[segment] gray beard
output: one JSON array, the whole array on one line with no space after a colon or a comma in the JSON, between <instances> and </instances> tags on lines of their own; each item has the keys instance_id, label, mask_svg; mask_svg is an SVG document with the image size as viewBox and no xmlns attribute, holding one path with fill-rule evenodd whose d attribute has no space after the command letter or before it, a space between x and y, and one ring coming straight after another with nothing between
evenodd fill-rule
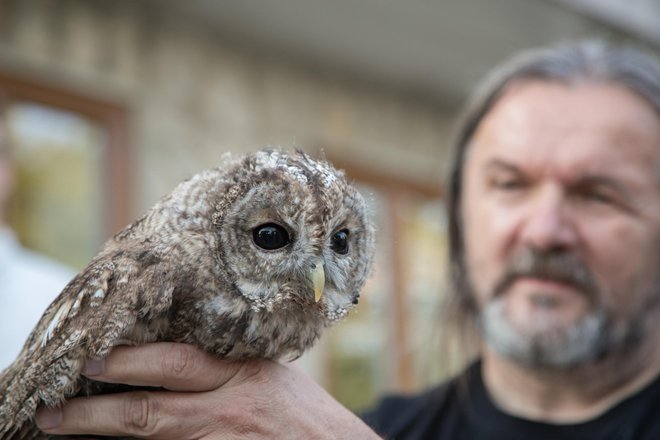
<instances>
[{"instance_id":1,"label":"gray beard","mask_svg":"<svg viewBox=\"0 0 660 440\"><path fill-rule=\"evenodd\" d=\"M636 296L643 295L639 308L623 322L616 323L611 312L601 303L597 284L591 271L577 256L565 251L542 251L526 248L512 257L490 296L492 300L478 313L478 322L484 340L493 351L512 360L531 367L561 369L589 363L613 354L624 355L626 350L634 350L646 336L650 329L660 303L660 275L643 289L639 286L630 286ZM511 320L506 311L507 292L512 283L521 276L533 276L567 283L583 293L591 308L573 324L554 323L549 310L547 320L542 313L524 328L518 328ZM551 300L545 305L543 295L538 298L537 307L552 307ZM468 284L475 297L472 283Z\"/></svg>"},{"instance_id":2,"label":"gray beard","mask_svg":"<svg viewBox=\"0 0 660 440\"><path fill-rule=\"evenodd\" d=\"M612 329L606 313L602 310L593 310L570 326L555 327L551 323L537 322L535 328L525 333L515 327L506 314L505 303L506 297L500 296L486 306L480 316L481 330L486 342L492 350L501 355L527 366L534 367L565 368L590 362L617 346L632 333L632 328L628 328L625 335Z\"/></svg>"}]
</instances>

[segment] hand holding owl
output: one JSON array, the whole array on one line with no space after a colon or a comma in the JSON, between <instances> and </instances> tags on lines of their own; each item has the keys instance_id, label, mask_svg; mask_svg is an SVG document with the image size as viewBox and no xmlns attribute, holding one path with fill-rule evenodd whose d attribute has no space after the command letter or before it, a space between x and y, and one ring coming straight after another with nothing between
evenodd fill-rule
<instances>
[{"instance_id":1,"label":"hand holding owl","mask_svg":"<svg viewBox=\"0 0 660 440\"><path fill-rule=\"evenodd\" d=\"M258 359L238 362L224 361L184 344L157 343L138 347L120 347L115 349L106 360L102 373L89 376L96 379L153 386L162 385L167 391L127 393L73 399L60 410L41 411L36 418L40 427L50 434L87 434L180 440L185 438L216 439L260 438L269 439L289 438L322 439L379 439L376 435L353 414L342 406L308 376L296 368L271 361ZM100 369L96 364L93 368L97 374Z\"/></svg>"}]
</instances>

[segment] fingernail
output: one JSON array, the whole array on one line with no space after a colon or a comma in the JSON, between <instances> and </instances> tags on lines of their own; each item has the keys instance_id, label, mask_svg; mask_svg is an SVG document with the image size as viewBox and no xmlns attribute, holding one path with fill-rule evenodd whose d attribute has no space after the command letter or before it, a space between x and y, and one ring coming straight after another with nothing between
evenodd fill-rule
<instances>
[{"instance_id":1,"label":"fingernail","mask_svg":"<svg viewBox=\"0 0 660 440\"><path fill-rule=\"evenodd\" d=\"M62 424L63 418L63 414L60 408L43 408L38 410L35 417L36 422L39 428L43 430L52 429L57 427Z\"/></svg>"},{"instance_id":2,"label":"fingernail","mask_svg":"<svg viewBox=\"0 0 660 440\"><path fill-rule=\"evenodd\" d=\"M88 359L86 362L83 370L83 374L87 376L92 376L99 375L103 373L105 368L105 361L102 359Z\"/></svg>"}]
</instances>

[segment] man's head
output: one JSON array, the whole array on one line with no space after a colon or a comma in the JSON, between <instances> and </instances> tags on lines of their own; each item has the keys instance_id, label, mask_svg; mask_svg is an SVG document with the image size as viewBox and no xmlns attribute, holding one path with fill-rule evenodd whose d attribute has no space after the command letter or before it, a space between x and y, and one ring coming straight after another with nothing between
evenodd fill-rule
<instances>
[{"instance_id":1,"label":"man's head","mask_svg":"<svg viewBox=\"0 0 660 440\"><path fill-rule=\"evenodd\" d=\"M519 362L536 366L563 368L593 360L645 336L646 317L660 300L660 276L655 273L660 266L660 62L634 49L615 49L600 43L592 42L524 54L494 73L469 110L460 136L450 189L450 242L460 311L477 321L489 349Z\"/></svg>"}]
</instances>

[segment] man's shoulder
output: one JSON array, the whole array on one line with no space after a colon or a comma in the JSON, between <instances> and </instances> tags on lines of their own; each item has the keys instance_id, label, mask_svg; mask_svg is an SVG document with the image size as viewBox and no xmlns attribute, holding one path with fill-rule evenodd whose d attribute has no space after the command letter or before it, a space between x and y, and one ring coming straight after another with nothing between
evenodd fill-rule
<instances>
[{"instance_id":1,"label":"man's shoulder","mask_svg":"<svg viewBox=\"0 0 660 440\"><path fill-rule=\"evenodd\" d=\"M393 412L400 416L402 411L414 412L419 409L428 408L428 404L437 404L445 400L450 389L453 388L453 381L448 381L434 387L415 394L395 394L384 396L372 413L388 413Z\"/></svg>"},{"instance_id":2,"label":"man's shoulder","mask_svg":"<svg viewBox=\"0 0 660 440\"><path fill-rule=\"evenodd\" d=\"M419 439L426 438L426 434L431 431L435 431L434 426L446 422L451 423L448 419L452 418L452 412L457 395L457 391L461 379L458 377L416 394L408 395L390 395L383 398L374 409L361 415L362 419L380 435L387 439L396 439L400 438L413 439Z\"/></svg>"}]
</instances>

